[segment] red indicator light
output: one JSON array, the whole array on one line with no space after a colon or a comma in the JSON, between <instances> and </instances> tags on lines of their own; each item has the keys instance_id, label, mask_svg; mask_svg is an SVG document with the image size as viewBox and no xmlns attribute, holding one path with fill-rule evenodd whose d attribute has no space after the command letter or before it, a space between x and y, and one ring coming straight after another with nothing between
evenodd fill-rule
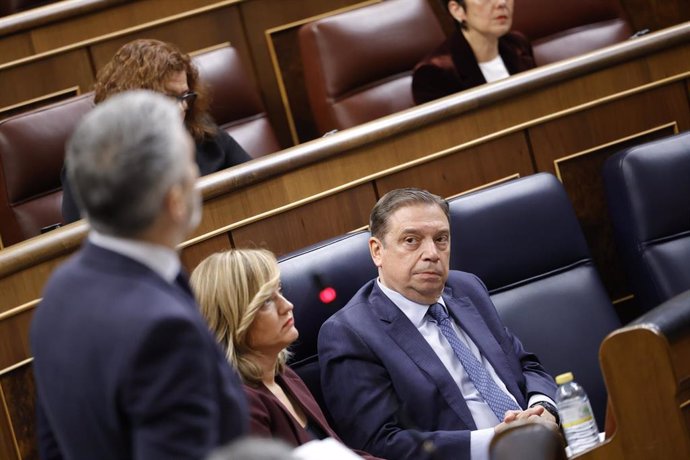
<instances>
[{"instance_id":1,"label":"red indicator light","mask_svg":"<svg viewBox=\"0 0 690 460\"><path fill-rule=\"evenodd\" d=\"M319 294L319 298L322 302L326 304L330 303L334 301L336 297L336 290L331 287L327 287L323 289L322 289Z\"/></svg>"}]
</instances>

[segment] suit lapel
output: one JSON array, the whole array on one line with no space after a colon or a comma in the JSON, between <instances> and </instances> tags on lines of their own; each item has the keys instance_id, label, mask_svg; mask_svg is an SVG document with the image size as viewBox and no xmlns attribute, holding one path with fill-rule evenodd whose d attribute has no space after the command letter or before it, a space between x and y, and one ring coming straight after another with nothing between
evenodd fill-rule
<instances>
[{"instance_id":1,"label":"suit lapel","mask_svg":"<svg viewBox=\"0 0 690 460\"><path fill-rule=\"evenodd\" d=\"M462 83L462 88L471 88L486 83L486 81L480 69L475 56L469 44L460 31L456 31L451 37L450 44L451 55L453 60L455 69Z\"/></svg>"},{"instance_id":2,"label":"suit lapel","mask_svg":"<svg viewBox=\"0 0 690 460\"><path fill-rule=\"evenodd\" d=\"M389 336L407 355L436 385L439 391L450 406L469 429L477 429L473 418L457 385L433 350L416 328L404 314L389 298L384 295L376 285L372 293L370 303L382 322L384 330Z\"/></svg>"},{"instance_id":3,"label":"suit lapel","mask_svg":"<svg viewBox=\"0 0 690 460\"><path fill-rule=\"evenodd\" d=\"M490 362L499 378L503 381L510 393L514 396L521 407L525 406L525 399L516 382L515 376L511 371L507 356L479 312L467 297L453 297L450 289L446 288L443 297L451 315L477 346L482 356Z\"/></svg>"}]
</instances>

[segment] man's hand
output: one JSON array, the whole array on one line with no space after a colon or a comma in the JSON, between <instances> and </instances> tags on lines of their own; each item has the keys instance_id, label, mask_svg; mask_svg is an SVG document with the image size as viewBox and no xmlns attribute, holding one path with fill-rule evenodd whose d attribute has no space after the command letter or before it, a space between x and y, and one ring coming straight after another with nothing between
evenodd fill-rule
<instances>
[{"instance_id":1,"label":"man's hand","mask_svg":"<svg viewBox=\"0 0 690 460\"><path fill-rule=\"evenodd\" d=\"M532 423L540 423L555 431L558 431L558 426L555 422L555 418L542 406L537 406L521 411L507 411L502 422L493 428L497 434L503 431L513 424Z\"/></svg>"}]
</instances>

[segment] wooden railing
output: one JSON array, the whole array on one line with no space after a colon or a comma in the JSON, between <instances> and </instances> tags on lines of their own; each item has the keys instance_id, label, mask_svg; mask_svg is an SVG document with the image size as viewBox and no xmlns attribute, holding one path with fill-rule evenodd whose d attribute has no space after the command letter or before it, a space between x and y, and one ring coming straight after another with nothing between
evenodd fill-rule
<instances>
[{"instance_id":1,"label":"wooden railing","mask_svg":"<svg viewBox=\"0 0 690 460\"><path fill-rule=\"evenodd\" d=\"M202 224L180 250L185 265L190 269L209 253L234 246L262 245L280 254L366 225L369 211L380 195L399 186L419 186L446 197L507 177L545 171L559 175L571 197L612 299L625 299L629 294L610 240L599 172L602 161L619 147L690 128L690 23L567 61L534 70L390 116L201 178L199 183L205 197ZM28 327L43 286L54 267L76 250L87 231L86 223L79 222L0 251L0 399L0 458L33 458L36 449L31 440L33 414Z\"/></svg>"}]
</instances>

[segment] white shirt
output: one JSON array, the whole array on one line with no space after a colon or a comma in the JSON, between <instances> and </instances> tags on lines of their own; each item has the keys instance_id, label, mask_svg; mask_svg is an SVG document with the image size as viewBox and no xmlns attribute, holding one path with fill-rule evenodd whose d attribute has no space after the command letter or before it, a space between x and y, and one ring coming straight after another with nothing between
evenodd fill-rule
<instances>
[{"instance_id":1,"label":"white shirt","mask_svg":"<svg viewBox=\"0 0 690 460\"><path fill-rule=\"evenodd\" d=\"M480 69L484 77L487 82L491 82L506 78L510 76L510 75L499 53L495 58L489 61L483 62L478 63Z\"/></svg>"},{"instance_id":2,"label":"white shirt","mask_svg":"<svg viewBox=\"0 0 690 460\"><path fill-rule=\"evenodd\" d=\"M478 430L471 431L470 451L472 460L487 460L489 445L495 433L493 427L500 423L496 416L481 396L450 345L437 326L435 320L426 314L430 305L419 304L408 299L401 294L386 287L378 278L377 283L383 292L403 313L412 323L432 348L448 371L460 390L476 425ZM453 328L459 338L482 364L502 391L517 404L516 400L496 373L493 367L487 359L481 355L478 348L467 334L453 321ZM554 402L545 395L533 395L529 400L528 406L540 401ZM446 308L443 298L436 300Z\"/></svg>"},{"instance_id":3,"label":"white shirt","mask_svg":"<svg viewBox=\"0 0 690 460\"><path fill-rule=\"evenodd\" d=\"M112 251L132 259L144 265L159 275L167 282L172 284L180 270L181 264L177 252L167 247L153 244L137 240L124 238L101 234L94 230L91 230L88 236L89 241L95 245Z\"/></svg>"}]
</instances>

